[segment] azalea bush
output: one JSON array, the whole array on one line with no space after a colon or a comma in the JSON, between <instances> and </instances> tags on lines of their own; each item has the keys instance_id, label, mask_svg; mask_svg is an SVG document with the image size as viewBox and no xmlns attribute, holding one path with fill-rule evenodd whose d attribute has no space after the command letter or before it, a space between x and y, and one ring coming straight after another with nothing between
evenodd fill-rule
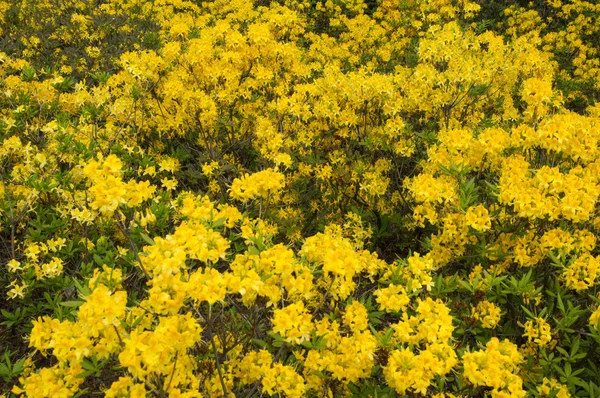
<instances>
[{"instance_id":1,"label":"azalea bush","mask_svg":"<svg viewBox=\"0 0 600 398\"><path fill-rule=\"evenodd\" d=\"M480 2L465 0L390 1L336 0L321 1L49 0L0 1L0 348L1 397L221 397L225 396L356 397L542 397L600 397L600 259L596 241L600 230L600 138L598 6L592 1Z\"/></svg>"}]
</instances>

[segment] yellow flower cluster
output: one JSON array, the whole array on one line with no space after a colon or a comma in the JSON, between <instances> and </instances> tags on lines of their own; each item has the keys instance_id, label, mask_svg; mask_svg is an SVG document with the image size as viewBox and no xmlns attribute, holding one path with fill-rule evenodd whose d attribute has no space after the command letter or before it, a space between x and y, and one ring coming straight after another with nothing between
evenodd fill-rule
<instances>
[{"instance_id":1,"label":"yellow flower cluster","mask_svg":"<svg viewBox=\"0 0 600 398\"><path fill-rule=\"evenodd\" d=\"M277 202L280 192L285 184L285 178L283 174L272 169L267 169L250 175L246 174L241 179L235 178L230 189L230 196L235 199L245 202L252 199L262 198L271 200Z\"/></svg>"},{"instance_id":2,"label":"yellow flower cluster","mask_svg":"<svg viewBox=\"0 0 600 398\"><path fill-rule=\"evenodd\" d=\"M177 207L177 211L183 216L191 220L203 223L213 223L219 220L224 220L223 224L228 228L232 228L236 223L242 219L242 215L236 207L229 205L219 205L216 210L208 196L198 197L188 192L183 192L178 198L179 205Z\"/></svg>"},{"instance_id":3,"label":"yellow flower cluster","mask_svg":"<svg viewBox=\"0 0 600 398\"><path fill-rule=\"evenodd\" d=\"M524 325L525 332L522 336L527 337L529 343L533 343L541 347L544 347L552 341L552 333L551 326L542 318L536 318L535 321L529 320Z\"/></svg>"},{"instance_id":4,"label":"yellow flower cluster","mask_svg":"<svg viewBox=\"0 0 600 398\"><path fill-rule=\"evenodd\" d=\"M340 231L333 228L327 228L325 233L319 233L306 239L299 254L303 256L310 262L322 267L325 276L319 280L320 286L326 289L334 297L344 301L354 291L356 284L353 278L365 270L374 274L386 264L372 255L367 250L355 251L351 242L342 236Z\"/></svg>"},{"instance_id":5,"label":"yellow flower cluster","mask_svg":"<svg viewBox=\"0 0 600 398\"><path fill-rule=\"evenodd\" d=\"M529 78L523 83L522 96L523 101L527 103L528 106L524 113L526 117L535 122L544 116L548 113L548 104L551 103L553 97L552 82L548 80L544 80L537 78Z\"/></svg>"},{"instance_id":6,"label":"yellow flower cluster","mask_svg":"<svg viewBox=\"0 0 600 398\"><path fill-rule=\"evenodd\" d=\"M376 297L377 295L376 301L379 305L379 307L382 311L393 312L397 312L402 310L409 304L410 300L403 286L399 285L390 284L388 287L379 289L375 292Z\"/></svg>"},{"instance_id":7,"label":"yellow flower cluster","mask_svg":"<svg viewBox=\"0 0 600 398\"><path fill-rule=\"evenodd\" d=\"M485 300L478 303L476 307L472 307L472 315L474 318L482 323L482 327L491 329L495 328L500 320L501 316L501 308L495 304L486 300Z\"/></svg>"},{"instance_id":8,"label":"yellow flower cluster","mask_svg":"<svg viewBox=\"0 0 600 398\"><path fill-rule=\"evenodd\" d=\"M47 317L41 318L34 322L33 328L29 339L30 345L45 354L51 350L54 357L58 360L58 364L51 368L43 368L21 379L22 389L29 396L49 397L54 396L68 396L76 392L83 379L77 377L82 371L82 361L86 358L93 356L100 359L107 358L112 354L118 352L121 341L120 335L124 332L121 322L125 318L127 294L123 291L111 292L105 285L99 284L87 298L87 302L80 307L77 321L61 321ZM17 387L16 392L22 391Z\"/></svg>"},{"instance_id":9,"label":"yellow flower cluster","mask_svg":"<svg viewBox=\"0 0 600 398\"><path fill-rule=\"evenodd\" d=\"M10 300L4 308L0 343L16 344L0 358L0 369L15 369L0 392L39 397L105 394L109 397L337 396L393 394L446 397L485 395L498 396L590 394L597 372L593 371L600 313L593 292L600 281L596 236L600 231L600 106L594 102L600 89L600 53L597 48L599 6L590 0L551 0L504 8L503 20L491 19L498 2L458 0L197 1L185 0L64 0L61 8L51 0L0 0L0 34L12 38L0 56L0 236L4 250L0 280ZM553 365L568 351L569 374ZM8 363L26 351L30 358L22 368ZM28 339L14 339L20 330L32 330ZM541 354L559 346L551 362ZM513 336L513 342L492 337L502 332ZM519 355L515 341L527 340Z\"/></svg>"},{"instance_id":10,"label":"yellow flower cluster","mask_svg":"<svg viewBox=\"0 0 600 398\"><path fill-rule=\"evenodd\" d=\"M131 377L120 377L118 381L113 382L108 390L105 391L105 396L108 398L121 398L123 397L140 398L146 397L147 392L144 383L135 383Z\"/></svg>"},{"instance_id":11,"label":"yellow flower cluster","mask_svg":"<svg viewBox=\"0 0 600 398\"><path fill-rule=\"evenodd\" d=\"M416 355L411 349L394 350L389 357L387 366L383 370L384 375L387 382L398 393L404 395L408 391L425 395L429 386L430 387L432 379L437 375L442 376L448 373L457 362L455 353L449 346L438 344L433 344Z\"/></svg>"},{"instance_id":12,"label":"yellow flower cluster","mask_svg":"<svg viewBox=\"0 0 600 398\"><path fill-rule=\"evenodd\" d=\"M338 321L332 321L325 319L315 322L315 334L325 342L322 348L309 350L307 354L301 354L304 359L304 376L307 381L308 389L318 392L323 389L326 379L316 376L323 373L332 378L341 382L345 385L358 382L362 378L368 378L374 365L374 355L377 348L377 339L367 328L368 320L366 310L362 304L355 302L348 306L344 318L344 322L349 330L345 331Z\"/></svg>"},{"instance_id":13,"label":"yellow flower cluster","mask_svg":"<svg viewBox=\"0 0 600 398\"><path fill-rule=\"evenodd\" d=\"M597 330L600 329L600 324L599 326L600 320L600 306L594 311L593 311L589 319L589 323L590 327Z\"/></svg>"},{"instance_id":14,"label":"yellow flower cluster","mask_svg":"<svg viewBox=\"0 0 600 398\"><path fill-rule=\"evenodd\" d=\"M122 163L116 155L109 155L105 160L100 153L98 162L93 159L83 166L83 173L93 185L88 189L91 196L89 204L90 208L99 212L104 215L112 215L117 208L122 204L130 207L135 207L139 206L153 195L156 188L147 181L137 182L131 179L128 183L124 183L121 178L122 172Z\"/></svg>"},{"instance_id":15,"label":"yellow flower cluster","mask_svg":"<svg viewBox=\"0 0 600 398\"><path fill-rule=\"evenodd\" d=\"M434 204L451 203L455 202L457 198L455 189L455 185L451 179L446 177L439 177L437 178L432 175L423 173L405 182L406 187L414 197L417 203L430 203Z\"/></svg>"},{"instance_id":16,"label":"yellow flower cluster","mask_svg":"<svg viewBox=\"0 0 600 398\"><path fill-rule=\"evenodd\" d=\"M300 302L289 305L281 309L275 310L273 314L273 331L280 334L288 342L298 344L308 340L314 328L311 317L304 306L304 302Z\"/></svg>"},{"instance_id":17,"label":"yellow flower cluster","mask_svg":"<svg viewBox=\"0 0 600 398\"><path fill-rule=\"evenodd\" d=\"M21 379L22 388L17 386L13 387L12 392L16 394L24 394L29 397L51 398L52 397L68 397L72 396L78 392L83 379L78 376L82 373L83 369L80 365L76 364L56 365L52 367L42 368L39 372L35 372Z\"/></svg>"},{"instance_id":18,"label":"yellow flower cluster","mask_svg":"<svg viewBox=\"0 0 600 398\"><path fill-rule=\"evenodd\" d=\"M278 363L264 372L264 377L262 381L263 391L271 395L280 394L290 397L303 397L305 392L305 384L302 376L296 373L292 367Z\"/></svg>"},{"instance_id":19,"label":"yellow flower cluster","mask_svg":"<svg viewBox=\"0 0 600 398\"><path fill-rule=\"evenodd\" d=\"M136 378L140 380L149 380L161 375L168 375L171 379L170 388L194 388L199 385L199 381L191 372L196 366L192 358L187 354L187 350L200 341L202 329L189 313L185 315L175 315L161 318L158 324L153 330L142 331L138 329L131 332L128 336L123 338L123 346L118 356L120 364L125 368Z\"/></svg>"},{"instance_id":20,"label":"yellow flower cluster","mask_svg":"<svg viewBox=\"0 0 600 398\"><path fill-rule=\"evenodd\" d=\"M488 210L482 205L478 205L474 207L468 207L465 217L465 222L471 227L478 231L482 232L491 229L491 221Z\"/></svg>"},{"instance_id":21,"label":"yellow flower cluster","mask_svg":"<svg viewBox=\"0 0 600 398\"><path fill-rule=\"evenodd\" d=\"M260 380L263 387L263 391L271 395L280 394L289 397L305 397L306 387L303 377L296 372L293 367L277 363L273 363L273 359L270 353L264 349L257 352L252 351L245 355L239 363L235 372L243 384L249 384Z\"/></svg>"},{"instance_id":22,"label":"yellow flower cluster","mask_svg":"<svg viewBox=\"0 0 600 398\"><path fill-rule=\"evenodd\" d=\"M429 298L425 300L417 299L416 315L410 316L407 312L403 312L401 320L393 326L395 339L404 347L399 350L393 350L383 372L387 382L391 386L400 394L404 394L408 391L425 394L433 379L437 375L442 376L448 373L458 362L457 355L449 342L452 337L453 327L449 309L442 302ZM414 352L414 347L423 346L416 355Z\"/></svg>"},{"instance_id":23,"label":"yellow flower cluster","mask_svg":"<svg viewBox=\"0 0 600 398\"><path fill-rule=\"evenodd\" d=\"M568 289L583 290L588 289L598 283L597 279L600 275L600 263L597 257L592 256L588 253L584 253L576 258L574 260L563 272L562 276Z\"/></svg>"},{"instance_id":24,"label":"yellow flower cluster","mask_svg":"<svg viewBox=\"0 0 600 398\"><path fill-rule=\"evenodd\" d=\"M230 289L241 294L244 305L251 306L258 296L266 297L268 306L279 303L285 292L289 300L300 299L309 299L314 296L313 287L313 275L309 268L295 258L293 251L280 244L278 244L257 254L248 254L238 255L230 265L233 276L240 282L235 286L230 281Z\"/></svg>"},{"instance_id":25,"label":"yellow flower cluster","mask_svg":"<svg viewBox=\"0 0 600 398\"><path fill-rule=\"evenodd\" d=\"M523 126L514 131L513 138L516 142L526 148L538 147L543 148L552 153L564 155L576 161L580 162L584 165L588 165L596 160L599 154L597 144L600 138L596 129L597 123L596 119L570 112L569 113L557 114L540 122L536 130Z\"/></svg>"},{"instance_id":26,"label":"yellow flower cluster","mask_svg":"<svg viewBox=\"0 0 600 398\"><path fill-rule=\"evenodd\" d=\"M401 264L401 269L400 271L403 277L406 281L409 292L417 291L425 287L429 292L434 284L431 274L434 269L435 265L433 260L433 256L429 253L423 256L415 252L406 261L406 265Z\"/></svg>"},{"instance_id":27,"label":"yellow flower cluster","mask_svg":"<svg viewBox=\"0 0 600 398\"><path fill-rule=\"evenodd\" d=\"M555 379L548 379L545 376L541 385L537 387L537 391L543 396L554 396L557 398L570 398L571 394L569 393L568 389L565 385L560 383Z\"/></svg>"},{"instance_id":28,"label":"yellow flower cluster","mask_svg":"<svg viewBox=\"0 0 600 398\"><path fill-rule=\"evenodd\" d=\"M465 353L463 357L464 375L468 381L476 386L485 386L493 388L491 396L499 398L518 397L524 397L527 395L523 388L523 381L517 374L519 365L523 360L516 346L508 340L499 341L497 337L492 337L484 350Z\"/></svg>"},{"instance_id":29,"label":"yellow flower cluster","mask_svg":"<svg viewBox=\"0 0 600 398\"><path fill-rule=\"evenodd\" d=\"M551 168L545 165L532 176L529 163L521 156L516 155L507 159L504 164L499 186L500 190L499 199L501 203L512 204L519 215L523 217L534 218L543 218L547 216L552 220L563 217L574 222L581 222L589 219L594 210L594 205L600 193L600 189L595 181L589 178L592 169L573 169L569 174L563 174L557 167Z\"/></svg>"},{"instance_id":30,"label":"yellow flower cluster","mask_svg":"<svg viewBox=\"0 0 600 398\"><path fill-rule=\"evenodd\" d=\"M438 143L431 146L428 150L428 157L431 165L424 168L428 172L432 166L447 166L452 164L470 167L482 168L489 166L495 168L499 167L502 158L503 150L509 147L511 142L509 133L499 128L487 128L476 136L471 131L464 129L453 129L441 131L438 136Z\"/></svg>"}]
</instances>

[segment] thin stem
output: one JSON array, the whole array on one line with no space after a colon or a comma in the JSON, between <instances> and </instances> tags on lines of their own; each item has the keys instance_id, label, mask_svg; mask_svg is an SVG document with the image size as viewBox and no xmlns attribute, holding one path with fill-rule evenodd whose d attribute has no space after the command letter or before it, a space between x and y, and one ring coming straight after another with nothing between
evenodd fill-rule
<instances>
[{"instance_id":1,"label":"thin stem","mask_svg":"<svg viewBox=\"0 0 600 398\"><path fill-rule=\"evenodd\" d=\"M219 378L223 391L223 398L228 396L227 389L221 368L221 364L214 339L213 327L212 310L212 305L209 305L209 312L208 317L203 317L192 302L192 308L200 318L204 319L207 323L207 330L211 344L212 348L213 354L215 358L216 365Z\"/></svg>"},{"instance_id":2,"label":"thin stem","mask_svg":"<svg viewBox=\"0 0 600 398\"><path fill-rule=\"evenodd\" d=\"M170 386L173 379L177 363L178 355L178 351L176 351L175 355L173 368L168 382L165 388L164 389L165 393L166 391L167 393Z\"/></svg>"},{"instance_id":3,"label":"thin stem","mask_svg":"<svg viewBox=\"0 0 600 398\"><path fill-rule=\"evenodd\" d=\"M131 238L129 232L121 218L116 215L118 214L115 214L115 219L116 217L118 227L121 231L126 237L127 238L131 248L132 249L141 268L147 278L147 279L151 279L150 275L149 274L145 268L142 262L138 252L137 247Z\"/></svg>"}]
</instances>

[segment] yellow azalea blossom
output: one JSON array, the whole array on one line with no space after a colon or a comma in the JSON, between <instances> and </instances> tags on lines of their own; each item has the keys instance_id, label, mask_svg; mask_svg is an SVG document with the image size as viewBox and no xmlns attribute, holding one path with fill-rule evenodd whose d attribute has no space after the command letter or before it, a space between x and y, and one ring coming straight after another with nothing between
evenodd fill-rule
<instances>
[{"instance_id":1,"label":"yellow azalea blossom","mask_svg":"<svg viewBox=\"0 0 600 398\"><path fill-rule=\"evenodd\" d=\"M528 338L528 342L532 342L541 347L545 346L552 341L552 333L550 325L542 318L536 318L535 321L530 320L526 322L524 326L525 332L523 336Z\"/></svg>"},{"instance_id":2,"label":"yellow azalea blossom","mask_svg":"<svg viewBox=\"0 0 600 398\"><path fill-rule=\"evenodd\" d=\"M8 270L13 273L19 270L21 270L23 269L20 262L14 259L8 261L7 266Z\"/></svg>"},{"instance_id":3,"label":"yellow azalea blossom","mask_svg":"<svg viewBox=\"0 0 600 398\"><path fill-rule=\"evenodd\" d=\"M251 199L260 198L270 198L276 201L280 191L285 186L285 179L284 175L272 169L267 169L250 175L246 174L241 179L235 178L230 189L230 196L234 199L240 200L245 202Z\"/></svg>"},{"instance_id":4,"label":"yellow azalea blossom","mask_svg":"<svg viewBox=\"0 0 600 398\"><path fill-rule=\"evenodd\" d=\"M273 318L273 331L280 334L288 342L298 344L308 340L314 328L310 315L304 306L303 302L298 302L274 311Z\"/></svg>"},{"instance_id":5,"label":"yellow azalea blossom","mask_svg":"<svg viewBox=\"0 0 600 398\"><path fill-rule=\"evenodd\" d=\"M7 294L9 298L14 299L18 297L19 298L24 298L26 290L28 286L26 283L19 284L15 281L13 281L9 286L10 288Z\"/></svg>"},{"instance_id":6,"label":"yellow azalea blossom","mask_svg":"<svg viewBox=\"0 0 600 398\"><path fill-rule=\"evenodd\" d=\"M543 396L554 396L558 398L567 398L571 397L567 387L563 384L559 383L556 379L549 379L546 377L544 377L542 384L537 387L537 391Z\"/></svg>"},{"instance_id":7,"label":"yellow azalea blossom","mask_svg":"<svg viewBox=\"0 0 600 398\"><path fill-rule=\"evenodd\" d=\"M600 315L600 305L591 315L589 319L589 323L592 329L599 329Z\"/></svg>"},{"instance_id":8,"label":"yellow azalea blossom","mask_svg":"<svg viewBox=\"0 0 600 398\"><path fill-rule=\"evenodd\" d=\"M178 184L177 180L173 179L169 179L165 177L161 180L163 187L164 187L168 190L173 190Z\"/></svg>"},{"instance_id":9,"label":"yellow azalea blossom","mask_svg":"<svg viewBox=\"0 0 600 398\"><path fill-rule=\"evenodd\" d=\"M486 300L485 300L478 303L477 306L472 308L472 314L475 319L479 320L484 328L495 328L500 320L501 314L501 309L495 304Z\"/></svg>"},{"instance_id":10,"label":"yellow azalea blossom","mask_svg":"<svg viewBox=\"0 0 600 398\"><path fill-rule=\"evenodd\" d=\"M405 289L400 285L390 284L388 288L378 289L375 293L376 297L377 295L376 301L379 305L379 308L384 311L399 311L405 308L409 304L410 300L406 293Z\"/></svg>"},{"instance_id":11,"label":"yellow azalea blossom","mask_svg":"<svg viewBox=\"0 0 600 398\"><path fill-rule=\"evenodd\" d=\"M468 381L476 386L485 386L493 388L492 393L497 394L505 392L511 394L516 397L525 397L526 393L522 388L523 380L517 375L518 365L524 360L518 351L516 346L506 339L500 342L498 338L494 337L486 344L485 350L470 352L465 353L463 357L464 375Z\"/></svg>"}]
</instances>

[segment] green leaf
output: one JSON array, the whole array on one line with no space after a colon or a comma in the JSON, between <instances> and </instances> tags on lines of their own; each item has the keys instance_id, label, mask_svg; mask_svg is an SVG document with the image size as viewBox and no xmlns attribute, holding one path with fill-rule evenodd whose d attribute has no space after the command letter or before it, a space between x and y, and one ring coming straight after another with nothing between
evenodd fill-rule
<instances>
[{"instance_id":1,"label":"green leaf","mask_svg":"<svg viewBox=\"0 0 600 398\"><path fill-rule=\"evenodd\" d=\"M212 222L212 227L214 228L218 228L224 225L225 222L227 218L226 217L222 217L217 220Z\"/></svg>"},{"instance_id":2,"label":"green leaf","mask_svg":"<svg viewBox=\"0 0 600 398\"><path fill-rule=\"evenodd\" d=\"M85 303L84 301L76 300L72 300L74 301L69 301L61 302L60 305L67 307L78 307Z\"/></svg>"},{"instance_id":3,"label":"green leaf","mask_svg":"<svg viewBox=\"0 0 600 398\"><path fill-rule=\"evenodd\" d=\"M260 251L257 247L253 246L249 246L251 247L248 247L247 252L252 255L260 255Z\"/></svg>"},{"instance_id":4,"label":"green leaf","mask_svg":"<svg viewBox=\"0 0 600 398\"><path fill-rule=\"evenodd\" d=\"M144 233L140 232L140 235L143 240L150 245L155 245L155 242L149 236Z\"/></svg>"},{"instance_id":5,"label":"green leaf","mask_svg":"<svg viewBox=\"0 0 600 398\"><path fill-rule=\"evenodd\" d=\"M533 319L537 318L538 317L534 314L528 309L525 306L521 305L521 307L528 316Z\"/></svg>"},{"instance_id":6,"label":"green leaf","mask_svg":"<svg viewBox=\"0 0 600 398\"><path fill-rule=\"evenodd\" d=\"M90 288L86 285L81 285L76 279L72 279L74 284L77 288L79 293L80 293L81 297L85 297L89 296L92 292Z\"/></svg>"},{"instance_id":7,"label":"green leaf","mask_svg":"<svg viewBox=\"0 0 600 398\"><path fill-rule=\"evenodd\" d=\"M85 359L81 362L82 367L87 370L96 371L97 371L97 366L89 361Z\"/></svg>"},{"instance_id":8,"label":"green leaf","mask_svg":"<svg viewBox=\"0 0 600 398\"><path fill-rule=\"evenodd\" d=\"M146 313L145 313L137 317L136 319L131 326L131 329L133 329L137 327L143 319L145 317Z\"/></svg>"},{"instance_id":9,"label":"green leaf","mask_svg":"<svg viewBox=\"0 0 600 398\"><path fill-rule=\"evenodd\" d=\"M252 341L253 342L263 348L267 348L268 347L268 343L263 340L257 338L253 338Z\"/></svg>"},{"instance_id":10,"label":"green leaf","mask_svg":"<svg viewBox=\"0 0 600 398\"><path fill-rule=\"evenodd\" d=\"M84 379L91 375L95 373L95 371L89 370L84 372L83 372L76 376L77 378L81 378Z\"/></svg>"},{"instance_id":11,"label":"green leaf","mask_svg":"<svg viewBox=\"0 0 600 398\"><path fill-rule=\"evenodd\" d=\"M104 260L97 254L93 254L93 258L95 263L99 266L105 265L104 264Z\"/></svg>"}]
</instances>

